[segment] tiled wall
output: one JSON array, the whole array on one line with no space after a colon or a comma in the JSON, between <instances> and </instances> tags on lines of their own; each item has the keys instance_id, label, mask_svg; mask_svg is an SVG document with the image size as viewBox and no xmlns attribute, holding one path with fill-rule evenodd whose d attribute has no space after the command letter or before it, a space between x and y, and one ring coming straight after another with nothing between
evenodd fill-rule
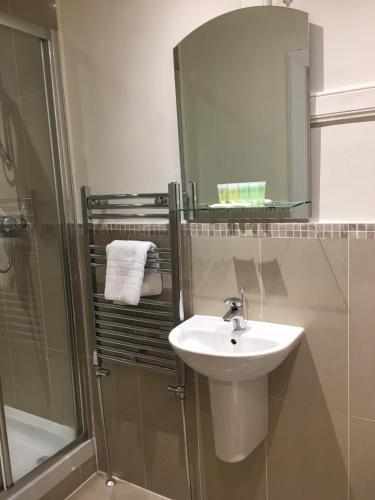
<instances>
[{"instance_id":1,"label":"tiled wall","mask_svg":"<svg viewBox=\"0 0 375 500\"><path fill-rule=\"evenodd\" d=\"M238 293L240 286L245 289L247 318L304 326L306 334L301 344L269 378L269 402L270 420L268 437L246 460L237 464L227 464L217 459L214 450L207 379L189 372L187 395L188 430L194 499L206 500L370 500L375 497L375 394L373 381L375 376L375 316L373 304L375 297L375 240L361 238L356 227L356 237L332 237L324 232L314 237L255 235L241 238L240 234L212 235L183 233L185 302L188 312L221 315L225 312L224 298ZM115 473L128 480L176 500L186 500L181 414L178 402L164 391L171 377L113 365L113 373L104 383L106 413L109 418L111 451ZM373 228L360 228L365 232Z\"/></svg>"},{"instance_id":2,"label":"tiled wall","mask_svg":"<svg viewBox=\"0 0 375 500\"><path fill-rule=\"evenodd\" d=\"M75 426L75 417L65 305L65 300L62 287L62 278L58 258L58 236L56 228L33 228L13 238L13 252L14 258L11 270L5 274L0 274L0 309L1 313L0 342L0 372L6 404L32 414L47 418L66 425ZM7 252L1 252L1 267L7 262Z\"/></svg>"},{"instance_id":3,"label":"tiled wall","mask_svg":"<svg viewBox=\"0 0 375 500\"><path fill-rule=\"evenodd\" d=\"M23 213L30 224L29 230L13 237L14 261L11 271L0 276L1 289L0 300L1 317L0 332L0 371L7 404L36 415L74 426L75 420L67 324L56 200L40 42L37 38L0 26L0 139L13 161L9 167L1 164L0 181L0 215L18 215ZM31 2L20 0L0 1L0 10L47 27L53 27L55 14L50 2L43 1ZM0 234L0 267L6 266L10 252L7 237Z\"/></svg>"},{"instance_id":4,"label":"tiled wall","mask_svg":"<svg viewBox=\"0 0 375 500\"><path fill-rule=\"evenodd\" d=\"M186 484L181 420L178 400L170 396L166 391L167 385L176 382L172 376L150 372L119 364L104 362L103 366L111 370L110 376L102 379L104 404L112 466L115 475L140 486L163 494L173 499L185 499ZM114 239L123 239L152 240L160 247L168 247L168 225L159 225L125 226L125 225L95 225L95 243L102 246ZM100 420L95 380L93 384L94 428L98 446L99 469L105 470L106 466L102 437L102 430ZM163 300L169 300L170 292L170 279L166 275L163 279ZM99 292L103 292L104 272L100 269L97 273ZM92 356L89 351L89 361L91 365Z\"/></svg>"},{"instance_id":5,"label":"tiled wall","mask_svg":"<svg viewBox=\"0 0 375 500\"><path fill-rule=\"evenodd\" d=\"M57 29L56 11L55 0L0 0L0 12L3 12L27 21L44 27L48 29Z\"/></svg>"},{"instance_id":6,"label":"tiled wall","mask_svg":"<svg viewBox=\"0 0 375 500\"><path fill-rule=\"evenodd\" d=\"M207 481L202 482L202 499L245 499L249 496L248 477L258 467L256 487L250 497L272 500L340 500L344 499L369 500L375 496L375 482L371 471L375 465L374 435L375 431L375 404L373 355L375 347L375 316L372 303L375 298L375 242L370 240L318 238L241 238L234 236L223 238L196 236L191 241L192 270L191 287L194 313L221 315L225 310L222 299L237 293L239 287L244 287L246 294L246 309L248 318L303 326L306 332L303 342L269 378L269 393L270 425L268 438L255 453L256 465L252 456L239 466L220 463L212 454L205 452L204 443L200 448L201 475L213 469L218 493L213 494ZM211 430L207 400L207 383L199 377L197 384L201 402L203 394L205 402L197 407L202 444ZM236 468L236 493L231 492L232 477Z\"/></svg>"}]
</instances>

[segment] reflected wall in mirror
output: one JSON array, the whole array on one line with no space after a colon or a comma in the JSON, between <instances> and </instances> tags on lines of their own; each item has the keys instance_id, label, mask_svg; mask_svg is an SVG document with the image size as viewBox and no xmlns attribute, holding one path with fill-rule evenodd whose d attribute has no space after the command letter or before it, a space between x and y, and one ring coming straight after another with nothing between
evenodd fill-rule
<instances>
[{"instance_id":1,"label":"reflected wall in mirror","mask_svg":"<svg viewBox=\"0 0 375 500\"><path fill-rule=\"evenodd\" d=\"M236 10L207 22L183 39L174 51L177 103L179 121L180 149L183 191L189 195L189 182L196 182L199 205L203 209L221 203L221 214L228 213L227 207L234 209L245 206L248 217L273 218L276 211L271 208L277 205L277 217L307 218L309 204L297 212L290 210L289 202L310 202L309 165L308 54L308 15L304 12L282 7L252 7ZM254 186L225 186L229 183L247 183L266 181L265 196L254 196ZM217 184L224 184L224 193L219 199Z\"/></svg>"}]
</instances>

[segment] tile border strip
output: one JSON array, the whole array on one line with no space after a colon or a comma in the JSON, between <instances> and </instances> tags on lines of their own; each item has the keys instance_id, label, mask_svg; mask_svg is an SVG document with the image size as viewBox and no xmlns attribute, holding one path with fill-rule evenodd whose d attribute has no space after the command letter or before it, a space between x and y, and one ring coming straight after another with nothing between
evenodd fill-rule
<instances>
[{"instance_id":1,"label":"tile border strip","mask_svg":"<svg viewBox=\"0 0 375 500\"><path fill-rule=\"evenodd\" d=\"M201 237L226 237L255 238L278 238L343 239L375 239L375 223L289 223L190 223L182 224L182 234L186 236ZM93 223L91 226L95 232L104 232L109 233L122 232L134 233L146 235L169 235L169 228L168 224L147 224Z\"/></svg>"},{"instance_id":2,"label":"tile border strip","mask_svg":"<svg viewBox=\"0 0 375 500\"><path fill-rule=\"evenodd\" d=\"M129 223L125 224L119 223L92 223L88 226L95 232L104 232L110 234L110 233L121 232L134 233L146 235L169 235L169 223L160 224L156 223L145 224ZM82 228L82 223L78 225Z\"/></svg>"},{"instance_id":3,"label":"tile border strip","mask_svg":"<svg viewBox=\"0 0 375 500\"><path fill-rule=\"evenodd\" d=\"M375 239L375 223L269 223L215 223L211 224L205 223L200 224L196 223L186 224L182 231L192 236L205 237L229 237L252 238L284 238L337 239Z\"/></svg>"}]
</instances>

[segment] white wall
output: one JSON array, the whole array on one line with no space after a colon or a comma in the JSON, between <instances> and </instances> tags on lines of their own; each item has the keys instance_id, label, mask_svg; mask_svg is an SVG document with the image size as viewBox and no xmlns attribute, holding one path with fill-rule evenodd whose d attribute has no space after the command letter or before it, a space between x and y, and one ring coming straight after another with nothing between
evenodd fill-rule
<instances>
[{"instance_id":1,"label":"white wall","mask_svg":"<svg viewBox=\"0 0 375 500\"><path fill-rule=\"evenodd\" d=\"M82 184L89 184L95 192L106 192L164 190L168 181L179 180L179 160L172 49L185 36L196 27L215 16L240 7L263 4L262 0L110 0L59 0L58 7L63 55L64 73L76 189ZM312 130L313 199L315 217L321 220L375 220L375 168L375 121L324 126ZM372 21L375 17L375 2L368 0L354 3L350 0L294 0L292 6L310 13L312 58L311 77L311 91L315 93L345 88L375 86L375 59L372 54L375 43L375 32ZM277 0L273 3L280 6L283 0Z\"/></svg>"}]
</instances>

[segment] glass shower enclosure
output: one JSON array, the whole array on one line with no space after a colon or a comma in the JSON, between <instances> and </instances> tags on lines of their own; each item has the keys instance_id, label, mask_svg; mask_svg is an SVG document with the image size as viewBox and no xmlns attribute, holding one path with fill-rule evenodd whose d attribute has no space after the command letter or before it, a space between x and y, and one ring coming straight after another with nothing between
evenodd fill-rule
<instances>
[{"instance_id":1,"label":"glass shower enclosure","mask_svg":"<svg viewBox=\"0 0 375 500\"><path fill-rule=\"evenodd\" d=\"M5 14L0 14L0 381L0 430L1 452L0 491L8 488L75 441L83 433L79 387L79 372L77 365L67 252L67 238L63 204L63 187L60 174L58 124L55 102L57 97L54 89L51 33L37 26Z\"/></svg>"}]
</instances>

